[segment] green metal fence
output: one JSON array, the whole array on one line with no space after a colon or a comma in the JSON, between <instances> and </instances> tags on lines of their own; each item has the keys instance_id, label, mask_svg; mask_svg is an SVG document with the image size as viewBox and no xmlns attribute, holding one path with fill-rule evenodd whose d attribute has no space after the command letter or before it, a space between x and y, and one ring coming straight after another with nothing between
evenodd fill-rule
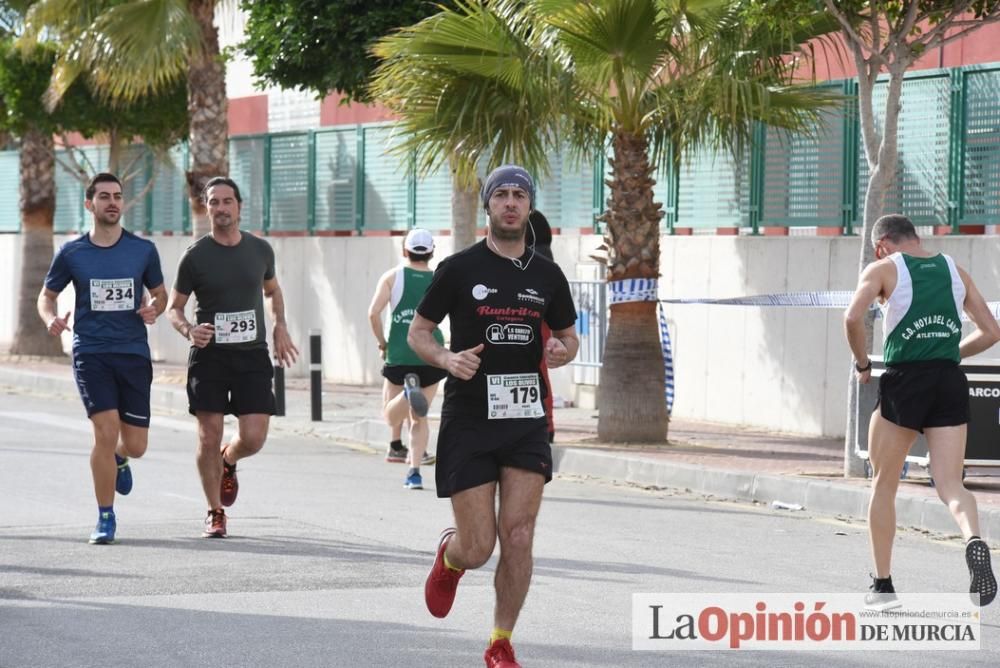
<instances>
[{"instance_id":1,"label":"green metal fence","mask_svg":"<svg viewBox=\"0 0 1000 668\"><path fill-rule=\"evenodd\" d=\"M0 232L16 232L20 230L19 194L19 156L17 151L2 151L0 155Z\"/></svg>"},{"instance_id":2,"label":"green metal fence","mask_svg":"<svg viewBox=\"0 0 1000 668\"><path fill-rule=\"evenodd\" d=\"M898 132L898 161L893 184L886 193L885 210L901 212L909 216L915 225L944 225L948 223L949 127L954 117L950 92L952 77L947 73L920 73L907 78L902 90ZM869 173L862 149L858 152L859 202L863 205ZM884 83L876 85L873 97L874 109L884 109L887 87ZM880 118L876 117L876 127L880 134L884 128Z\"/></svg>"},{"instance_id":3,"label":"green metal fence","mask_svg":"<svg viewBox=\"0 0 1000 668\"><path fill-rule=\"evenodd\" d=\"M269 234L310 234L400 231L416 226L437 230L450 228L452 187L448 168L419 178L408 176L407 158L389 152L399 139L392 124L379 123L283 133L236 136L230 139L230 174L240 185L244 196L243 227ZM697 149L682 157L680 168L667 167L654 173L656 199L664 205L663 229L739 229L756 233L765 227L827 227L853 233L862 211L869 173L861 145L855 80L825 83L843 93L848 104L825 113L814 132L793 136L759 125L746 155L736 158L724 152ZM899 159L894 184L887 196L887 209L904 212L920 225L949 226L1000 224L1000 64L911 73L904 81L898 139ZM126 184L126 197L144 199L127 213L125 223L130 229L152 233L189 233L191 228L184 173L189 159L184 144L156 157L140 146L129 147L122 163L138 156L136 177ZM604 207L606 162L577 165L566 150L551 156L551 173L539 176L537 204L555 228L598 229L596 219ZM62 232L87 229L82 183L58 167L55 230ZM18 154L0 151L0 232L18 232ZM82 150L94 169L107 169L107 147L91 146ZM885 106L886 82L875 86L876 111Z\"/></svg>"},{"instance_id":4,"label":"green metal fence","mask_svg":"<svg viewBox=\"0 0 1000 668\"><path fill-rule=\"evenodd\" d=\"M843 109L826 111L814 133L793 135L766 128L758 136L757 164L763 163L762 178L755 180L760 184L754 195L760 214L755 222L773 226L806 226L839 227L844 224L844 208L852 194L845 189L854 172L843 169L843 158L851 130L846 123L847 112ZM850 94L843 86L835 86L843 93Z\"/></svg>"},{"instance_id":5,"label":"green metal fence","mask_svg":"<svg viewBox=\"0 0 1000 668\"><path fill-rule=\"evenodd\" d=\"M970 224L996 224L1000 219L1000 69L993 68L966 69L955 74L962 80L957 92L962 96L959 106L963 111L952 130L953 141L958 144L957 155L951 167L953 201L958 205L951 209L960 221Z\"/></svg>"}]
</instances>

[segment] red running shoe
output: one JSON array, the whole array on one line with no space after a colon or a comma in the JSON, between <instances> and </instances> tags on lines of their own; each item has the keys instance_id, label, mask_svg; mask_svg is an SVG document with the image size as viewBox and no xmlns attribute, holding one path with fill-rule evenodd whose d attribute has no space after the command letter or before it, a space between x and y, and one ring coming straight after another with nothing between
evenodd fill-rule
<instances>
[{"instance_id":1,"label":"red running shoe","mask_svg":"<svg viewBox=\"0 0 1000 668\"><path fill-rule=\"evenodd\" d=\"M209 510L205 522L205 527L203 531L203 536L210 538L225 538L227 534L226 524L227 520L224 510L220 509L216 510Z\"/></svg>"},{"instance_id":2,"label":"red running shoe","mask_svg":"<svg viewBox=\"0 0 1000 668\"><path fill-rule=\"evenodd\" d=\"M504 638L500 638L493 642L487 649L484 655L485 663L488 668L521 668L520 664L516 661L513 649L508 639Z\"/></svg>"},{"instance_id":3,"label":"red running shoe","mask_svg":"<svg viewBox=\"0 0 1000 668\"><path fill-rule=\"evenodd\" d=\"M447 567L444 562L444 555L447 544L453 535L458 531L454 528L448 528L443 531L440 537L436 557L425 583L425 602L428 610L435 617L442 618L447 616L454 602L458 583L465 571L456 571Z\"/></svg>"},{"instance_id":4,"label":"red running shoe","mask_svg":"<svg viewBox=\"0 0 1000 668\"><path fill-rule=\"evenodd\" d=\"M235 464L230 465L223 460L223 472L220 491L221 502L224 507L230 507L236 500L239 488Z\"/></svg>"}]
</instances>

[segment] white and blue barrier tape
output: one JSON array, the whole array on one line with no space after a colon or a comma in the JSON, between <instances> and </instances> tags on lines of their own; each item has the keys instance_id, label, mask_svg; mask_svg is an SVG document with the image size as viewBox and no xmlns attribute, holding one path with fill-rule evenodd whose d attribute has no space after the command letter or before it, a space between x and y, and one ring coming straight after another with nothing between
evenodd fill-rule
<instances>
[{"instance_id":1,"label":"white and blue barrier tape","mask_svg":"<svg viewBox=\"0 0 1000 668\"><path fill-rule=\"evenodd\" d=\"M854 293L850 291L813 291L809 292L778 293L729 298L712 299L704 298L681 298L659 299L660 304L690 304L746 306L764 306L841 309L847 309ZM994 319L1000 320L1000 302L987 302ZM873 304L869 307L879 316L881 312L877 304ZM962 321L970 321L964 311L961 315Z\"/></svg>"},{"instance_id":2,"label":"white and blue barrier tape","mask_svg":"<svg viewBox=\"0 0 1000 668\"><path fill-rule=\"evenodd\" d=\"M658 303L657 307L659 323L661 344L663 353L664 361L665 397L668 416L672 414L672 409L674 401L674 378L672 352L671 342L663 305Z\"/></svg>"},{"instance_id":3,"label":"white and blue barrier tape","mask_svg":"<svg viewBox=\"0 0 1000 668\"><path fill-rule=\"evenodd\" d=\"M800 292L768 294L731 298L713 299L701 298L661 299L660 303L681 304L700 304L758 306L806 307L817 308L847 308L853 295L853 291L814 291L812 292Z\"/></svg>"},{"instance_id":4,"label":"white and blue barrier tape","mask_svg":"<svg viewBox=\"0 0 1000 668\"><path fill-rule=\"evenodd\" d=\"M610 294L609 301L611 305L632 302L652 302L658 300L658 281L654 279L640 279L636 278L609 282L608 287Z\"/></svg>"},{"instance_id":5,"label":"white and blue barrier tape","mask_svg":"<svg viewBox=\"0 0 1000 668\"><path fill-rule=\"evenodd\" d=\"M816 291L766 294L741 297L712 299L704 298L681 298L659 299L657 279L627 279L608 283L610 305L634 302L657 302L657 312L664 365L665 397L668 415L672 412L675 395L672 350L671 341L664 310L664 304L689 304L712 305L844 309L848 307L853 295L853 291ZM1000 320L1000 302L987 302L994 319ZM870 308L879 316L881 312L875 303ZM961 313L962 321L969 321L968 315Z\"/></svg>"},{"instance_id":6,"label":"white and blue barrier tape","mask_svg":"<svg viewBox=\"0 0 1000 668\"><path fill-rule=\"evenodd\" d=\"M657 302L657 310L661 347L664 364L664 390L667 413L671 414L674 401L674 380L672 350L669 332L663 307L658 298L658 283L656 279L627 279L608 283L610 295L609 300L611 305L633 302Z\"/></svg>"}]
</instances>

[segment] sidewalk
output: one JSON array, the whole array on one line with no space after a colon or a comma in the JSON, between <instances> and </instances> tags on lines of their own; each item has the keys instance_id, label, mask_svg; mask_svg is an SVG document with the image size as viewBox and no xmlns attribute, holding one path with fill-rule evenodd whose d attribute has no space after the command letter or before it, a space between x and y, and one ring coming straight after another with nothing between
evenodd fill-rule
<instances>
[{"instance_id":1,"label":"sidewalk","mask_svg":"<svg viewBox=\"0 0 1000 668\"><path fill-rule=\"evenodd\" d=\"M801 507L808 513L865 521L868 499L868 480L843 478L843 440L774 433L735 426L672 419L667 445L624 446L603 444L597 440L597 410L563 407L555 411L556 441L553 454L556 473L565 475L590 476L645 486L680 489L707 496L768 504L775 502ZM286 415L273 421L274 429L322 438L382 457L390 433L380 417L382 388L323 383L322 421L312 422L308 378L294 378L286 380ZM949 536L958 533L951 517L928 482L927 471L912 465L897 497L897 522L902 526ZM68 359L64 363L36 358L0 357L0 386L40 394L77 396ZM969 468L965 485L977 495L983 538L1000 544L1000 469ZM155 410L186 415L185 368L155 363L152 401ZM441 392L431 406L432 452L435 444Z\"/></svg>"}]
</instances>

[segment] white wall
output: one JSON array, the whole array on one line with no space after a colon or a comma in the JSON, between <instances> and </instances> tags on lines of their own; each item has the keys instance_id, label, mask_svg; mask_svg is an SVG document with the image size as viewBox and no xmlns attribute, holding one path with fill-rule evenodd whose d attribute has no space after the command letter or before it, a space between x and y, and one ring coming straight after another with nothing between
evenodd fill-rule
<instances>
[{"instance_id":1,"label":"white wall","mask_svg":"<svg viewBox=\"0 0 1000 668\"><path fill-rule=\"evenodd\" d=\"M850 370L850 355L843 336L840 310L689 305L672 305L666 311L673 322L676 396L674 416L808 434L842 436L845 428L846 385ZM318 327L323 333L323 378L347 384L379 384L381 361L367 323L367 308L376 279L400 258L400 237L270 237L276 252L279 282L285 294L290 333L303 354L289 375L308 375L308 330ZM661 297L716 298L779 292L850 290L855 286L858 238L778 237L665 236L661 240ZM988 301L1000 300L1000 236L928 238L927 246L950 254L971 274ZM12 289L0 298L0 343L13 337L21 242L17 235L0 235L0 275ZM599 237L566 235L554 239L554 254L569 278L593 278L595 265L586 257L600 244ZM182 365L188 356L186 343L162 318L150 331L154 359ZM184 237L155 237L168 286L173 282L177 261L191 239ZM576 397L573 369L559 369L552 374L557 396ZM438 258L450 253L450 237L439 238ZM73 303L70 289L61 297L61 305Z\"/></svg>"},{"instance_id":2,"label":"white wall","mask_svg":"<svg viewBox=\"0 0 1000 668\"><path fill-rule=\"evenodd\" d=\"M6 352L13 337L16 327L18 289L20 284L20 275L21 239L20 235L10 234L0 234L0 279L9 289L0 290L0 343L0 349Z\"/></svg>"}]
</instances>

